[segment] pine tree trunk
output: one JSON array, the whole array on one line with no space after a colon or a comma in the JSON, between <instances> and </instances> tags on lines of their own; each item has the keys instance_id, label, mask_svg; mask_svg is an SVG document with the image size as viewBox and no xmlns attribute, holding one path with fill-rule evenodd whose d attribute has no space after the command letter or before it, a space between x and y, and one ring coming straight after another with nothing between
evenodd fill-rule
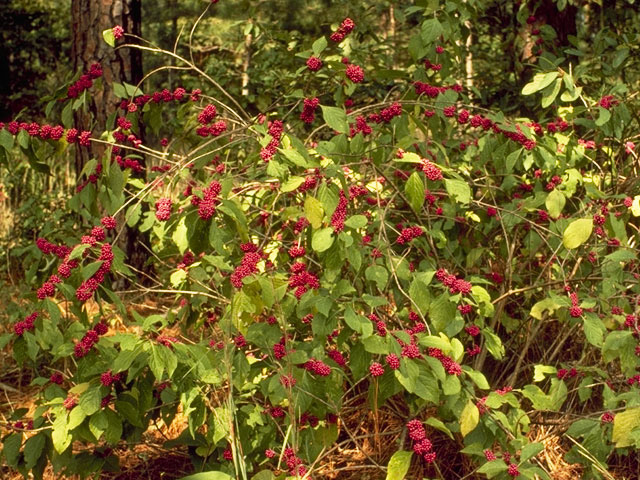
<instances>
[{"instance_id":1,"label":"pine tree trunk","mask_svg":"<svg viewBox=\"0 0 640 480\"><path fill-rule=\"evenodd\" d=\"M124 82L135 84L142 79L142 64L141 51L134 49L114 49L103 40L102 32L116 25L122 26L125 32L140 36L141 26L141 0L72 0L72 52L74 71L87 71L92 63L100 63L103 71L103 84L108 85ZM107 117L116 110L119 102L111 88L93 89L89 104L89 112L79 112L75 118L76 127L80 130L89 130L94 133L103 132L107 127ZM102 156L103 150L95 145L90 149L77 149L76 169L79 174L88 159Z\"/></svg>"},{"instance_id":2,"label":"pine tree trunk","mask_svg":"<svg viewBox=\"0 0 640 480\"><path fill-rule=\"evenodd\" d=\"M92 63L100 63L103 73L102 82L104 87L92 89L87 110L78 110L75 115L75 127L79 130L89 130L94 135L99 135L106 130L113 129L113 125L107 125L108 117L117 110L120 100L114 95L112 84L125 82L135 85L143 78L141 50L121 48L114 49L103 40L102 32L117 25L121 26L126 34L141 36L141 0L72 0L72 54L75 71L86 72ZM120 246L125 252L128 264L140 271L149 271L143 266L149 255L143 245L149 245L149 238L138 231L125 227ZM77 148L75 166L77 176L90 158L100 159L105 153L105 148L93 142L91 149ZM136 43L131 37L125 37L128 43ZM144 159L139 159L140 163L144 166Z\"/></svg>"}]
</instances>

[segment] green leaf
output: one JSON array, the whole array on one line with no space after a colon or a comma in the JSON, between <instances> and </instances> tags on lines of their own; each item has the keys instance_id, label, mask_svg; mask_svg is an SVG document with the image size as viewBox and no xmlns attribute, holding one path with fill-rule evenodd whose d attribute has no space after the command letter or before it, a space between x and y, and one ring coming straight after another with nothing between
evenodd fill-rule
<instances>
[{"instance_id":1,"label":"green leaf","mask_svg":"<svg viewBox=\"0 0 640 480\"><path fill-rule=\"evenodd\" d=\"M115 38L112 27L108 29L103 30L102 35L102 36L104 40L109 46L114 47L115 47Z\"/></svg>"},{"instance_id":2,"label":"green leaf","mask_svg":"<svg viewBox=\"0 0 640 480\"><path fill-rule=\"evenodd\" d=\"M123 428L122 421L119 415L115 412L109 408L104 410L104 412L107 418L107 424L108 426L104 433L105 441L111 445L115 445L119 441L121 437L123 432Z\"/></svg>"},{"instance_id":3,"label":"green leaf","mask_svg":"<svg viewBox=\"0 0 640 480\"><path fill-rule=\"evenodd\" d=\"M501 459L497 459L486 463L480 467L477 471L479 473L483 473L487 475L487 478L492 478L499 474L499 473L507 471L508 467L506 463Z\"/></svg>"},{"instance_id":4,"label":"green leaf","mask_svg":"<svg viewBox=\"0 0 640 480\"><path fill-rule=\"evenodd\" d=\"M467 182L461 180L455 179L444 179L445 187L448 194L452 197L459 203L464 204L468 204L471 198L472 193L470 188Z\"/></svg>"},{"instance_id":5,"label":"green leaf","mask_svg":"<svg viewBox=\"0 0 640 480\"><path fill-rule=\"evenodd\" d=\"M531 82L524 86L522 93L524 95L530 95L541 90L542 90L552 83L558 76L558 72L556 70L555 72L541 73L536 74Z\"/></svg>"},{"instance_id":6,"label":"green leaf","mask_svg":"<svg viewBox=\"0 0 640 480\"><path fill-rule=\"evenodd\" d=\"M231 476L225 473L218 471L210 471L206 472L202 472L184 477L178 480L235 480Z\"/></svg>"},{"instance_id":7,"label":"green leaf","mask_svg":"<svg viewBox=\"0 0 640 480\"><path fill-rule=\"evenodd\" d=\"M561 89L562 81L560 78L557 78L554 85L546 89L543 96L541 104L543 108L549 107L554 101Z\"/></svg>"},{"instance_id":8,"label":"green leaf","mask_svg":"<svg viewBox=\"0 0 640 480\"><path fill-rule=\"evenodd\" d=\"M425 198L425 186L423 181L418 172L413 172L405 184L405 191L411 207L415 212L420 212Z\"/></svg>"},{"instance_id":9,"label":"green leaf","mask_svg":"<svg viewBox=\"0 0 640 480\"><path fill-rule=\"evenodd\" d=\"M349 129L347 116L344 110L340 108L334 107L325 106L321 105L324 120L332 129L341 133L349 134Z\"/></svg>"},{"instance_id":10,"label":"green leaf","mask_svg":"<svg viewBox=\"0 0 640 480\"><path fill-rule=\"evenodd\" d=\"M91 416L89 423L89 428L92 434L99 440L102 435L107 429L109 425L107 415L104 411L100 411Z\"/></svg>"},{"instance_id":11,"label":"green leaf","mask_svg":"<svg viewBox=\"0 0 640 480\"><path fill-rule=\"evenodd\" d=\"M500 337L487 328L483 328L482 333L485 340L486 347L489 352L495 359L500 360L503 358L505 351L504 347L501 341Z\"/></svg>"},{"instance_id":12,"label":"green leaf","mask_svg":"<svg viewBox=\"0 0 640 480\"><path fill-rule=\"evenodd\" d=\"M597 314L587 313L583 317L583 329L588 342L593 346L600 347L603 345L604 335L607 330L603 322L598 318Z\"/></svg>"},{"instance_id":13,"label":"green leaf","mask_svg":"<svg viewBox=\"0 0 640 480\"><path fill-rule=\"evenodd\" d=\"M524 446L521 451L520 458L520 462L526 461L535 456L542 451L544 447L542 443L534 442L536 443L530 443Z\"/></svg>"},{"instance_id":14,"label":"green leaf","mask_svg":"<svg viewBox=\"0 0 640 480\"><path fill-rule=\"evenodd\" d=\"M327 227L316 231L313 233L312 242L312 247L314 251L319 252L323 252L329 249L333 245L335 238L333 235L333 228Z\"/></svg>"},{"instance_id":15,"label":"green leaf","mask_svg":"<svg viewBox=\"0 0 640 480\"><path fill-rule=\"evenodd\" d=\"M79 400L78 409L82 409L87 416L92 415L100 409L102 394L101 389L99 385L94 385L86 390L81 396Z\"/></svg>"},{"instance_id":16,"label":"green leaf","mask_svg":"<svg viewBox=\"0 0 640 480\"><path fill-rule=\"evenodd\" d=\"M251 480L275 480L275 477L272 471L268 470L262 470L252 477L251 476Z\"/></svg>"},{"instance_id":17,"label":"green leaf","mask_svg":"<svg viewBox=\"0 0 640 480\"><path fill-rule=\"evenodd\" d=\"M547 374L554 374L558 371L555 367L538 364L534 366L534 371L533 382L539 382L545 379Z\"/></svg>"},{"instance_id":18,"label":"green leaf","mask_svg":"<svg viewBox=\"0 0 640 480\"><path fill-rule=\"evenodd\" d=\"M315 198L311 196L307 196L305 200L304 207L305 216L310 223L313 229L317 229L316 230L322 226L322 220L324 216L324 210L323 206L321 202Z\"/></svg>"},{"instance_id":19,"label":"green leaf","mask_svg":"<svg viewBox=\"0 0 640 480\"><path fill-rule=\"evenodd\" d=\"M70 445L73 437L69 434L67 420L67 413L61 415L55 420L53 424L52 439L54 448L58 453L62 454Z\"/></svg>"},{"instance_id":20,"label":"green leaf","mask_svg":"<svg viewBox=\"0 0 640 480\"><path fill-rule=\"evenodd\" d=\"M374 281L380 290L384 290L385 287L388 280L388 272L386 268L382 266L378 265L373 265L368 267L365 271L365 276L367 280Z\"/></svg>"},{"instance_id":21,"label":"green leaf","mask_svg":"<svg viewBox=\"0 0 640 480\"><path fill-rule=\"evenodd\" d=\"M171 285L175 288L177 288L183 283L187 276L187 272L183 269L179 269L171 274L170 277L170 281Z\"/></svg>"},{"instance_id":22,"label":"green leaf","mask_svg":"<svg viewBox=\"0 0 640 480\"><path fill-rule=\"evenodd\" d=\"M89 245L83 244L79 245L78 245L74 248L69 256L69 260L72 260L80 258L86 249L87 250L89 247Z\"/></svg>"},{"instance_id":23,"label":"green leaf","mask_svg":"<svg viewBox=\"0 0 640 480\"><path fill-rule=\"evenodd\" d=\"M68 431L72 430L82 424L87 416L83 409L79 407L75 407L70 413L69 416Z\"/></svg>"},{"instance_id":24,"label":"green leaf","mask_svg":"<svg viewBox=\"0 0 640 480\"><path fill-rule=\"evenodd\" d=\"M566 203L566 199L563 193L557 189L553 189L548 195L545 201L545 205L548 211L551 218L558 218L561 214L564 207Z\"/></svg>"},{"instance_id":25,"label":"green leaf","mask_svg":"<svg viewBox=\"0 0 640 480\"><path fill-rule=\"evenodd\" d=\"M602 107L598 107L599 114L597 119L596 119L595 123L597 126L601 126L608 122L609 121L611 117L611 113L609 110Z\"/></svg>"},{"instance_id":26,"label":"green leaf","mask_svg":"<svg viewBox=\"0 0 640 480\"><path fill-rule=\"evenodd\" d=\"M0 132L0 146L4 147L7 151L7 152L11 150L13 148L14 142L14 137L7 130L3 128Z\"/></svg>"},{"instance_id":27,"label":"green leaf","mask_svg":"<svg viewBox=\"0 0 640 480\"><path fill-rule=\"evenodd\" d=\"M409 469L413 452L400 450L394 453L388 463L387 470L386 480L403 480Z\"/></svg>"},{"instance_id":28,"label":"green leaf","mask_svg":"<svg viewBox=\"0 0 640 480\"><path fill-rule=\"evenodd\" d=\"M290 192L296 190L299 186L303 184L305 180L304 177L292 176L281 186L280 191L284 193Z\"/></svg>"},{"instance_id":29,"label":"green leaf","mask_svg":"<svg viewBox=\"0 0 640 480\"><path fill-rule=\"evenodd\" d=\"M30 469L34 467L39 459L41 455L46 442L46 436L44 433L40 433L28 439L25 443L24 450L25 468Z\"/></svg>"},{"instance_id":30,"label":"green leaf","mask_svg":"<svg viewBox=\"0 0 640 480\"><path fill-rule=\"evenodd\" d=\"M593 223L592 219L579 219L573 221L565 230L563 234L563 245L568 249L575 249L587 241L592 232L593 227Z\"/></svg>"},{"instance_id":31,"label":"green leaf","mask_svg":"<svg viewBox=\"0 0 640 480\"><path fill-rule=\"evenodd\" d=\"M463 370L471 379L475 383L477 387L483 390L489 390L490 386L485 376L481 372L474 370L467 366L463 366Z\"/></svg>"},{"instance_id":32,"label":"green leaf","mask_svg":"<svg viewBox=\"0 0 640 480\"><path fill-rule=\"evenodd\" d=\"M368 223L367 217L363 215L354 215L350 217L345 221L345 226L356 229L365 227Z\"/></svg>"},{"instance_id":33,"label":"green leaf","mask_svg":"<svg viewBox=\"0 0 640 480\"><path fill-rule=\"evenodd\" d=\"M444 331L456 314L456 306L451 302L450 302L447 294L442 294L430 303L429 310L429 318L436 332Z\"/></svg>"},{"instance_id":34,"label":"green leaf","mask_svg":"<svg viewBox=\"0 0 640 480\"><path fill-rule=\"evenodd\" d=\"M345 311L344 316L345 321L350 328L364 337L362 338L366 338L372 335L373 331L373 325L371 321L363 316L356 313L351 307L347 307Z\"/></svg>"},{"instance_id":35,"label":"green leaf","mask_svg":"<svg viewBox=\"0 0 640 480\"><path fill-rule=\"evenodd\" d=\"M612 434L612 440L616 445L617 448L622 448L632 446L634 442L631 435L632 430L640 426L640 407L636 407L617 413L614 418Z\"/></svg>"},{"instance_id":36,"label":"green leaf","mask_svg":"<svg viewBox=\"0 0 640 480\"><path fill-rule=\"evenodd\" d=\"M443 32L443 28L440 22L435 18L430 18L422 23L421 30L421 34L422 40L426 43L431 43L437 40L441 36Z\"/></svg>"},{"instance_id":37,"label":"green leaf","mask_svg":"<svg viewBox=\"0 0 640 480\"><path fill-rule=\"evenodd\" d=\"M186 217L181 217L175 230L172 235L172 239L179 250L181 254L184 254L188 247L188 229L186 225Z\"/></svg>"},{"instance_id":38,"label":"green leaf","mask_svg":"<svg viewBox=\"0 0 640 480\"><path fill-rule=\"evenodd\" d=\"M328 43L325 37L323 36L315 41L312 46L312 50L314 55L317 56L324 50L325 50L328 44Z\"/></svg>"},{"instance_id":39,"label":"green leaf","mask_svg":"<svg viewBox=\"0 0 640 480\"><path fill-rule=\"evenodd\" d=\"M479 422L479 411L475 403L469 400L462 411L460 417L459 421L460 425L460 431L463 437L466 437L466 435L475 429Z\"/></svg>"},{"instance_id":40,"label":"green leaf","mask_svg":"<svg viewBox=\"0 0 640 480\"><path fill-rule=\"evenodd\" d=\"M279 149L279 153L280 152L291 162L295 165L305 168L309 166L308 162L302 154L293 148L287 148L285 149Z\"/></svg>"},{"instance_id":41,"label":"green leaf","mask_svg":"<svg viewBox=\"0 0 640 480\"><path fill-rule=\"evenodd\" d=\"M425 423L439 430L447 435L448 435L453 441L454 437L452 433L446 425L440 420L435 417L429 417L426 421Z\"/></svg>"},{"instance_id":42,"label":"green leaf","mask_svg":"<svg viewBox=\"0 0 640 480\"><path fill-rule=\"evenodd\" d=\"M22 443L22 433L12 433L6 437L3 441L3 448L2 453L6 460L7 465L15 467L17 465L20 454L20 451Z\"/></svg>"}]
</instances>

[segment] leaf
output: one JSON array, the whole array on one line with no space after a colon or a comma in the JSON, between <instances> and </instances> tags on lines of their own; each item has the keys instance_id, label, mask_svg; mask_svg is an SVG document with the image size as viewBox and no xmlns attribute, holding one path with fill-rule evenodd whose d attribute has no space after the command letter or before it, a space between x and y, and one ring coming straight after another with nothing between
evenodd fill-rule
<instances>
[{"instance_id":1,"label":"leaf","mask_svg":"<svg viewBox=\"0 0 640 480\"><path fill-rule=\"evenodd\" d=\"M349 134L349 128L348 123L347 116L344 110L340 108L334 107L325 106L321 105L324 120L332 129L341 133Z\"/></svg>"},{"instance_id":2,"label":"leaf","mask_svg":"<svg viewBox=\"0 0 640 480\"><path fill-rule=\"evenodd\" d=\"M634 217L636 217L640 216L640 195L636 195L633 199L631 208L631 212Z\"/></svg>"},{"instance_id":3,"label":"leaf","mask_svg":"<svg viewBox=\"0 0 640 480\"><path fill-rule=\"evenodd\" d=\"M472 380L476 385L479 388L483 390L489 390L490 386L485 376L481 372L477 371L465 366L463 370Z\"/></svg>"},{"instance_id":4,"label":"leaf","mask_svg":"<svg viewBox=\"0 0 640 480\"><path fill-rule=\"evenodd\" d=\"M447 435L453 440L454 438L453 434L451 432L447 426L440 420L435 417L429 417L426 421L425 423L439 430Z\"/></svg>"},{"instance_id":5,"label":"leaf","mask_svg":"<svg viewBox=\"0 0 640 480\"><path fill-rule=\"evenodd\" d=\"M333 228L329 227L315 231L313 235L312 240L312 247L314 251L319 252L323 252L329 249L333 244L335 238L333 235Z\"/></svg>"},{"instance_id":6,"label":"leaf","mask_svg":"<svg viewBox=\"0 0 640 480\"><path fill-rule=\"evenodd\" d=\"M284 193L290 192L296 190L299 186L303 184L305 180L304 177L292 176L281 186L280 191Z\"/></svg>"},{"instance_id":7,"label":"leaf","mask_svg":"<svg viewBox=\"0 0 640 480\"><path fill-rule=\"evenodd\" d=\"M7 152L11 150L13 148L14 142L14 137L7 130L3 129L1 130L0 131L0 146L4 147L7 151Z\"/></svg>"},{"instance_id":8,"label":"leaf","mask_svg":"<svg viewBox=\"0 0 640 480\"><path fill-rule=\"evenodd\" d=\"M351 329L360 334L363 338L367 338L371 336L373 332L373 326L372 322L363 316L356 313L351 307L347 307L345 311L344 318L346 323Z\"/></svg>"},{"instance_id":9,"label":"leaf","mask_svg":"<svg viewBox=\"0 0 640 480\"><path fill-rule=\"evenodd\" d=\"M102 397L102 393L99 385L95 385L85 391L81 396L79 400L78 409L81 409L87 416L92 415L100 409L101 401Z\"/></svg>"},{"instance_id":10,"label":"leaf","mask_svg":"<svg viewBox=\"0 0 640 480\"><path fill-rule=\"evenodd\" d=\"M86 249L87 250L90 246L86 244L80 244L82 245L78 245L74 248L69 256L69 260L72 260L80 258Z\"/></svg>"},{"instance_id":11,"label":"leaf","mask_svg":"<svg viewBox=\"0 0 640 480\"><path fill-rule=\"evenodd\" d=\"M172 239L179 250L180 254L184 254L188 247L188 229L187 229L185 217L181 217L177 226L175 230L172 235Z\"/></svg>"},{"instance_id":12,"label":"leaf","mask_svg":"<svg viewBox=\"0 0 640 480\"><path fill-rule=\"evenodd\" d=\"M598 318L597 314L588 313L583 316L583 329L587 340L592 346L600 347L603 345L604 335L607 330L603 322Z\"/></svg>"},{"instance_id":13,"label":"leaf","mask_svg":"<svg viewBox=\"0 0 640 480\"><path fill-rule=\"evenodd\" d=\"M388 272L386 268L379 265L373 265L368 267L365 271L365 276L367 280L374 281L379 289L383 291L388 279Z\"/></svg>"},{"instance_id":14,"label":"leaf","mask_svg":"<svg viewBox=\"0 0 640 480\"><path fill-rule=\"evenodd\" d=\"M92 434L99 440L102 434L105 432L109 425L107 415L104 411L100 411L95 414L91 416L89 423L89 428Z\"/></svg>"},{"instance_id":15,"label":"leaf","mask_svg":"<svg viewBox=\"0 0 640 480\"><path fill-rule=\"evenodd\" d=\"M572 222L565 230L563 234L563 245L568 249L574 249L585 243L591 234L593 227L593 223L592 219L579 219Z\"/></svg>"},{"instance_id":16,"label":"leaf","mask_svg":"<svg viewBox=\"0 0 640 480\"><path fill-rule=\"evenodd\" d=\"M223 472L217 471L210 471L206 472L202 472L184 477L178 480L235 480L231 476Z\"/></svg>"},{"instance_id":17,"label":"leaf","mask_svg":"<svg viewBox=\"0 0 640 480\"><path fill-rule=\"evenodd\" d=\"M544 312L548 310L551 315L557 308L562 307L554 299L550 298L546 298L537 302L531 309L530 315L538 320L542 320Z\"/></svg>"},{"instance_id":18,"label":"leaf","mask_svg":"<svg viewBox=\"0 0 640 480\"><path fill-rule=\"evenodd\" d=\"M354 215L350 217L345 221L345 226L356 229L365 227L368 223L368 218L363 215Z\"/></svg>"},{"instance_id":19,"label":"leaf","mask_svg":"<svg viewBox=\"0 0 640 480\"><path fill-rule=\"evenodd\" d=\"M549 107L554 101L560 91L562 83L562 79L558 78L552 88L547 88L543 96L541 104L543 108Z\"/></svg>"},{"instance_id":20,"label":"leaf","mask_svg":"<svg viewBox=\"0 0 640 480\"><path fill-rule=\"evenodd\" d=\"M598 107L599 114L598 117L595 122L596 126L601 126L608 122L609 121L611 117L611 113L609 110L602 107Z\"/></svg>"},{"instance_id":21,"label":"leaf","mask_svg":"<svg viewBox=\"0 0 640 480\"><path fill-rule=\"evenodd\" d=\"M521 451L520 458L520 462L523 462L532 458L542 451L544 447L542 443L534 442L536 443L530 443L524 446Z\"/></svg>"},{"instance_id":22,"label":"leaf","mask_svg":"<svg viewBox=\"0 0 640 480\"><path fill-rule=\"evenodd\" d=\"M556 70L555 72L541 73L536 74L531 82L525 85L522 91L523 96L530 95L541 90L542 90L552 83L558 76L558 72Z\"/></svg>"},{"instance_id":23,"label":"leaf","mask_svg":"<svg viewBox=\"0 0 640 480\"><path fill-rule=\"evenodd\" d=\"M327 47L328 43L325 37L324 36L313 42L312 49L314 55L317 56Z\"/></svg>"},{"instance_id":24,"label":"leaf","mask_svg":"<svg viewBox=\"0 0 640 480\"><path fill-rule=\"evenodd\" d=\"M28 439L25 443L24 450L25 468L30 469L34 467L39 459L41 455L46 442L46 436L43 432Z\"/></svg>"},{"instance_id":25,"label":"leaf","mask_svg":"<svg viewBox=\"0 0 640 480\"><path fill-rule=\"evenodd\" d=\"M307 196L305 200L304 207L305 216L310 223L313 229L317 229L321 227L324 214L324 210L323 206L321 202L315 198L311 196Z\"/></svg>"},{"instance_id":26,"label":"leaf","mask_svg":"<svg viewBox=\"0 0 640 480\"><path fill-rule=\"evenodd\" d=\"M179 269L171 274L170 277L170 281L171 285L175 288L177 288L183 283L187 276L187 272L183 269Z\"/></svg>"},{"instance_id":27,"label":"leaf","mask_svg":"<svg viewBox=\"0 0 640 480\"><path fill-rule=\"evenodd\" d=\"M500 337L487 328L483 328L482 332L485 342L486 347L489 352L495 359L500 360L503 358L505 351L504 347L501 341Z\"/></svg>"},{"instance_id":28,"label":"leaf","mask_svg":"<svg viewBox=\"0 0 640 480\"><path fill-rule=\"evenodd\" d=\"M413 452L401 450L394 453L388 463L387 470L386 480L403 480L409 469Z\"/></svg>"},{"instance_id":29,"label":"leaf","mask_svg":"<svg viewBox=\"0 0 640 480\"><path fill-rule=\"evenodd\" d=\"M60 455L68 448L71 443L72 438L68 430L67 421L67 417L66 413L54 421L52 434L51 438L52 438L54 448Z\"/></svg>"},{"instance_id":30,"label":"leaf","mask_svg":"<svg viewBox=\"0 0 640 480\"><path fill-rule=\"evenodd\" d=\"M479 422L479 411L475 403L469 400L462 411L460 417L459 421L460 425L460 431L463 437L466 437L466 435L475 429Z\"/></svg>"},{"instance_id":31,"label":"leaf","mask_svg":"<svg viewBox=\"0 0 640 480\"><path fill-rule=\"evenodd\" d=\"M438 39L443 32L443 28L440 22L435 18L430 18L422 23L421 31L421 35L422 39L425 43L431 43Z\"/></svg>"},{"instance_id":32,"label":"leaf","mask_svg":"<svg viewBox=\"0 0 640 480\"><path fill-rule=\"evenodd\" d=\"M616 414L614 418L612 434L612 440L616 445L617 448L622 448L634 445L634 443L631 437L631 431L640 426L640 407L635 407Z\"/></svg>"},{"instance_id":33,"label":"leaf","mask_svg":"<svg viewBox=\"0 0 640 480\"><path fill-rule=\"evenodd\" d=\"M534 366L534 371L533 382L539 382L545 379L547 374L554 374L558 371L555 367L538 364Z\"/></svg>"},{"instance_id":34,"label":"leaf","mask_svg":"<svg viewBox=\"0 0 640 480\"><path fill-rule=\"evenodd\" d=\"M112 27L108 29L103 30L102 35L102 36L104 40L109 46L114 47L115 47L115 38Z\"/></svg>"},{"instance_id":35,"label":"leaf","mask_svg":"<svg viewBox=\"0 0 640 480\"><path fill-rule=\"evenodd\" d=\"M279 149L279 151L290 161L295 165L306 168L310 165L308 163L302 154L296 150L292 148Z\"/></svg>"},{"instance_id":36,"label":"leaf","mask_svg":"<svg viewBox=\"0 0 640 480\"><path fill-rule=\"evenodd\" d=\"M468 204L471 198L472 193L470 188L467 182L461 180L455 179L445 179L445 187L448 194L452 197L458 202L462 204Z\"/></svg>"},{"instance_id":37,"label":"leaf","mask_svg":"<svg viewBox=\"0 0 640 480\"><path fill-rule=\"evenodd\" d=\"M483 473L487 475L487 478L492 478L502 472L507 471L508 467L506 463L501 459L497 459L486 463L480 467L477 471L479 473Z\"/></svg>"},{"instance_id":38,"label":"leaf","mask_svg":"<svg viewBox=\"0 0 640 480\"><path fill-rule=\"evenodd\" d=\"M21 445L22 445L22 433L13 433L6 437L3 441L3 448L2 453L6 460L9 466L16 466L19 458Z\"/></svg>"},{"instance_id":39,"label":"leaf","mask_svg":"<svg viewBox=\"0 0 640 480\"><path fill-rule=\"evenodd\" d=\"M423 181L418 172L413 172L407 181L404 190L412 209L417 212L420 212L425 198L425 186Z\"/></svg>"},{"instance_id":40,"label":"leaf","mask_svg":"<svg viewBox=\"0 0 640 480\"><path fill-rule=\"evenodd\" d=\"M561 214L564 207L566 203L566 199L563 193L556 189L553 189L548 195L545 201L545 205L549 214L551 218L558 218Z\"/></svg>"}]
</instances>

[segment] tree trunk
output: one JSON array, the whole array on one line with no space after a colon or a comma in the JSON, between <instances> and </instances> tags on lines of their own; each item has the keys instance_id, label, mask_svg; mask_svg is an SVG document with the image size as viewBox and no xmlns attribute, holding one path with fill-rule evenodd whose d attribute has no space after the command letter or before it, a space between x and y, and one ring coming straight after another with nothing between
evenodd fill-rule
<instances>
[{"instance_id":1,"label":"tree trunk","mask_svg":"<svg viewBox=\"0 0 640 480\"><path fill-rule=\"evenodd\" d=\"M117 25L121 26L126 34L141 36L141 0L72 0L72 53L74 70L86 72L92 63L100 63L103 73L102 79L103 89L93 88L86 108L75 112L75 127L79 130L89 130L94 135L99 135L106 130L113 129L114 125L107 125L107 118L117 110L120 100L115 96L112 84L125 82L135 85L143 78L142 60L141 51L136 49L113 48L104 41L102 32ZM148 256L143 244L149 245L148 237L135 230L126 227L120 245L126 253L128 265L145 272L144 264ZM105 153L105 147L93 143L91 148L77 148L75 166L77 176L90 158L100 159ZM135 43L135 39L127 38L128 43ZM144 166L144 159L139 159L140 163ZM143 132L138 132L141 139Z\"/></svg>"}]
</instances>

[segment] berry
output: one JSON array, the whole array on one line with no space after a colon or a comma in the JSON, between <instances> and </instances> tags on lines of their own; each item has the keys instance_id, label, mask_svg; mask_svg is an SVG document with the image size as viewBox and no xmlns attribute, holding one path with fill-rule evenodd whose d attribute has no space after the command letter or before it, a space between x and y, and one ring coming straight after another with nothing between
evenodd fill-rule
<instances>
[{"instance_id":1,"label":"berry","mask_svg":"<svg viewBox=\"0 0 640 480\"><path fill-rule=\"evenodd\" d=\"M399 357L395 354L391 353L386 356L385 360L387 364L392 370L397 370L400 366L400 361Z\"/></svg>"},{"instance_id":2,"label":"berry","mask_svg":"<svg viewBox=\"0 0 640 480\"><path fill-rule=\"evenodd\" d=\"M156 212L155 214L157 219L160 221L168 221L171 215L172 201L170 198L161 198L155 203Z\"/></svg>"},{"instance_id":3,"label":"berry","mask_svg":"<svg viewBox=\"0 0 640 480\"><path fill-rule=\"evenodd\" d=\"M112 28L112 32L115 39L119 39L123 37L124 35L124 30L122 26L118 25L117 25Z\"/></svg>"},{"instance_id":4,"label":"berry","mask_svg":"<svg viewBox=\"0 0 640 480\"><path fill-rule=\"evenodd\" d=\"M322 68L323 64L322 60L318 57L312 56L307 60L306 64L309 69L310 70L314 72L318 71Z\"/></svg>"},{"instance_id":5,"label":"berry","mask_svg":"<svg viewBox=\"0 0 640 480\"><path fill-rule=\"evenodd\" d=\"M384 374L384 368L380 363L376 362L373 362L369 368L369 371L373 377L377 377L380 376Z\"/></svg>"},{"instance_id":6,"label":"berry","mask_svg":"<svg viewBox=\"0 0 640 480\"><path fill-rule=\"evenodd\" d=\"M359 66L351 64L347 66L345 73L348 79L355 83L360 83L364 81L364 73L363 69Z\"/></svg>"}]
</instances>

